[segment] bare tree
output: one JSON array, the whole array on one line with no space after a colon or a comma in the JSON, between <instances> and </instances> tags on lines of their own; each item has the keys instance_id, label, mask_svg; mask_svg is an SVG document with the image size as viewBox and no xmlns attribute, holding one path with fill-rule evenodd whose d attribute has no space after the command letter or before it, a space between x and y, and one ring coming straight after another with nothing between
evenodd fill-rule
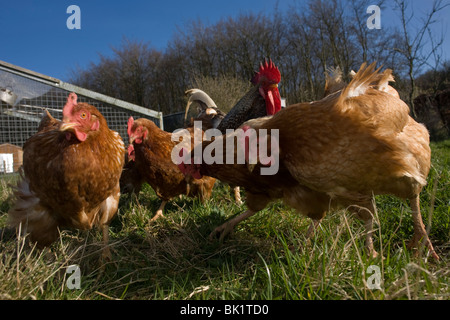
<instances>
[{"instance_id":1,"label":"bare tree","mask_svg":"<svg viewBox=\"0 0 450 320\"><path fill-rule=\"evenodd\" d=\"M401 23L401 32L402 36L394 50L402 55L405 60L406 68L410 86L409 90L408 99L413 116L417 117L414 105L414 98L416 95L416 83L415 78L425 65L429 64L429 59L433 56L437 64L438 51L442 45L443 41L443 35L435 36L431 30L432 25L436 23L435 16L442 10L450 4L446 3L442 0L434 0L430 11L425 16L420 19L416 19L413 10L408 10L408 4L406 0L395 0L395 7L398 12ZM430 45L428 49L426 46L428 41ZM413 24L417 28L412 28Z\"/></svg>"},{"instance_id":2,"label":"bare tree","mask_svg":"<svg viewBox=\"0 0 450 320\"><path fill-rule=\"evenodd\" d=\"M245 93L249 90L251 85L250 81L245 81L236 77L226 76L213 77L207 76L202 76L193 78L193 87L198 88L208 93L208 94L214 101L221 111L228 113L231 109Z\"/></svg>"},{"instance_id":3,"label":"bare tree","mask_svg":"<svg viewBox=\"0 0 450 320\"><path fill-rule=\"evenodd\" d=\"M78 85L133 103L149 108L157 109L154 105L154 93L151 89L152 83L156 78L157 67L162 56L161 52L151 48L146 43L134 41L124 38L120 47L112 49L114 56L110 57L100 54L100 62L96 64L91 63L86 70L80 70L72 71L71 81Z\"/></svg>"},{"instance_id":4,"label":"bare tree","mask_svg":"<svg viewBox=\"0 0 450 320\"><path fill-rule=\"evenodd\" d=\"M409 8L406 0L399 0L395 2L401 25L398 29L383 26L382 30L368 30L366 23L368 5L375 3L382 7L384 0L309 0L305 2L294 2L288 12L282 13L276 9L268 13L247 13L232 17L226 17L214 24L206 24L199 19L190 21L179 27L164 51L155 50L148 43L124 39L120 47L112 48L112 55L100 55L100 63L91 63L87 69L78 69L73 72L72 81L79 85L168 114L182 111L185 105L184 90L200 85L225 102L232 99L227 95L217 96L222 92L238 94L234 85L248 84L259 63L266 58L271 58L281 70L280 92L290 103L315 100L323 97L324 75L328 67L340 67L346 77L349 71L357 69L365 61L369 62L376 61L380 64L393 69L396 73L396 88L410 105L414 115L413 99L416 94L416 78L422 70L434 63L437 71L440 63L443 38L433 34L431 28L436 22L437 14L448 5L442 0L434 0L432 9L417 23L418 18Z\"/></svg>"}]
</instances>

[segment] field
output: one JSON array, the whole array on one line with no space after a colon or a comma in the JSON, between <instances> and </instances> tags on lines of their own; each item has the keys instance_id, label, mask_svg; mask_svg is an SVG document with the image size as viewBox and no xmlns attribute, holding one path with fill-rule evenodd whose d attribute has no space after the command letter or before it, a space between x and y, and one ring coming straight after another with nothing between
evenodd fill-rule
<instances>
[{"instance_id":1,"label":"field","mask_svg":"<svg viewBox=\"0 0 450 320\"><path fill-rule=\"evenodd\" d=\"M450 299L450 140L432 144L433 166L421 196L421 206L424 222L430 229L430 237L441 259L437 262L428 257L426 251L412 252L405 248L412 236L413 228L410 209L407 203L391 196L377 196L376 231L374 237L375 248L383 258L368 258L364 251L364 225L345 210L333 212L326 217L314 237L308 243L305 236L310 221L278 201L239 225L233 235L222 243L207 238L210 232L227 219L245 209L245 205L236 206L229 186L217 184L211 200L204 204L189 198L176 199L166 206L165 217L150 224L149 220L161 203L150 187L146 186L139 196L122 195L119 212L110 227L112 262L100 263L101 233L97 230L85 231L63 230L60 241L41 251L27 245L26 239L17 239L14 232L5 228L8 210L12 205L10 184L14 184L18 176L4 176L0 178L0 299L156 299L160 300L233 299L293 299L321 300L362 299ZM77 265L80 272L79 289L70 286L74 284L72 274L66 272L70 265Z\"/></svg>"}]
</instances>

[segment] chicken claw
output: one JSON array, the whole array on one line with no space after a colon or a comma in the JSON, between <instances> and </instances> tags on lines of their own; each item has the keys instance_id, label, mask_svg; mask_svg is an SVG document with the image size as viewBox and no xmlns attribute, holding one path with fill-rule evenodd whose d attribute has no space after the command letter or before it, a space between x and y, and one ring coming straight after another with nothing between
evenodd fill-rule
<instances>
[{"instance_id":1,"label":"chicken claw","mask_svg":"<svg viewBox=\"0 0 450 320\"><path fill-rule=\"evenodd\" d=\"M242 221L255 214L257 212L249 209L245 211L245 212L238 216L226 222L220 226L214 229L214 231L210 234L209 239L211 240L216 237L219 233L220 235L219 240L222 244L224 237L233 232L235 226Z\"/></svg>"},{"instance_id":2,"label":"chicken claw","mask_svg":"<svg viewBox=\"0 0 450 320\"><path fill-rule=\"evenodd\" d=\"M240 191L240 187L234 187L233 189L234 193L235 201L238 206L241 206L243 203L241 199Z\"/></svg>"},{"instance_id":3,"label":"chicken claw","mask_svg":"<svg viewBox=\"0 0 450 320\"><path fill-rule=\"evenodd\" d=\"M214 230L209 236L209 240L211 240L211 241L219 236L219 242L222 243L225 237L234 231L234 228L235 224L229 223L232 221L229 221L214 229Z\"/></svg>"},{"instance_id":4,"label":"chicken claw","mask_svg":"<svg viewBox=\"0 0 450 320\"><path fill-rule=\"evenodd\" d=\"M160 206L155 215L151 220L150 218L150 222L154 222L156 220L161 217L164 217L163 212L163 210L167 202L166 200L163 200Z\"/></svg>"}]
</instances>

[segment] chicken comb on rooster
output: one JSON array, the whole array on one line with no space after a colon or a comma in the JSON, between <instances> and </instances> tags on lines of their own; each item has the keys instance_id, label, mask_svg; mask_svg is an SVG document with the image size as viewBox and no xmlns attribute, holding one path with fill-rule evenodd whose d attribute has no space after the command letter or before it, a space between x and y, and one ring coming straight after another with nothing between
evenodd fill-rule
<instances>
[{"instance_id":1,"label":"chicken comb on rooster","mask_svg":"<svg viewBox=\"0 0 450 320\"><path fill-rule=\"evenodd\" d=\"M251 80L253 84L256 84L261 82L265 80L266 81L273 84L278 84L281 80L281 74L277 66L273 63L271 59L270 58L268 62L266 58L265 62L260 64L260 66L259 70L254 76Z\"/></svg>"}]
</instances>

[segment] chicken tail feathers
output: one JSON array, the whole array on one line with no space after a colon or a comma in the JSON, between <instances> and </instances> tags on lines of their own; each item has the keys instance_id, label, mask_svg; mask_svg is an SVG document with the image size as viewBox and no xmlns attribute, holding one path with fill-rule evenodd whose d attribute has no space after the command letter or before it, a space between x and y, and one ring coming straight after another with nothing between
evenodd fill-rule
<instances>
[{"instance_id":1,"label":"chicken tail feathers","mask_svg":"<svg viewBox=\"0 0 450 320\"><path fill-rule=\"evenodd\" d=\"M16 229L22 235L29 234L31 242L36 242L38 247L48 246L58 238L58 224L57 222L45 207L40 204L40 200L30 189L28 181L21 171L21 178L14 189L15 203L8 213L8 225Z\"/></svg>"},{"instance_id":2,"label":"chicken tail feathers","mask_svg":"<svg viewBox=\"0 0 450 320\"><path fill-rule=\"evenodd\" d=\"M389 86L389 82L394 82L394 78L392 74L392 69L387 69L381 73L379 72L381 68L375 69L376 65L376 62L371 63L368 67L366 63L363 63L357 73L353 77L352 81L344 88L340 98L342 102L350 98L359 96L365 94L368 88L371 88L388 93L397 97L399 96L395 89Z\"/></svg>"},{"instance_id":3,"label":"chicken tail feathers","mask_svg":"<svg viewBox=\"0 0 450 320\"><path fill-rule=\"evenodd\" d=\"M350 83L344 88L340 97L342 102L350 98L359 96L365 94L368 88L372 86L375 82L378 83L380 78L378 73L381 67L375 70L376 62L371 63L368 67L366 63L363 63L358 71L355 75Z\"/></svg>"},{"instance_id":4,"label":"chicken tail feathers","mask_svg":"<svg viewBox=\"0 0 450 320\"><path fill-rule=\"evenodd\" d=\"M393 87L389 85L389 82L395 82L394 77L392 74L394 72L390 69L386 69L383 73L379 75L379 78L378 82L374 85L374 88L380 91L382 91L392 95L393 96L400 99L400 97L398 93Z\"/></svg>"},{"instance_id":5,"label":"chicken tail feathers","mask_svg":"<svg viewBox=\"0 0 450 320\"><path fill-rule=\"evenodd\" d=\"M387 87L388 89L389 82L394 82L394 78L392 74L392 70L390 69L386 69L384 72L379 75L379 79L375 86L376 89L387 92Z\"/></svg>"},{"instance_id":6,"label":"chicken tail feathers","mask_svg":"<svg viewBox=\"0 0 450 320\"><path fill-rule=\"evenodd\" d=\"M325 73L325 81L324 96L326 96L340 90L345 86L345 82L343 80L343 75L341 70L339 66L335 67L337 68L332 67L328 67L326 72Z\"/></svg>"},{"instance_id":7,"label":"chicken tail feathers","mask_svg":"<svg viewBox=\"0 0 450 320\"><path fill-rule=\"evenodd\" d=\"M187 117L189 110L191 104L196 101L201 105L202 110L206 110L210 108L216 112L217 112L218 108L213 100L203 91L199 89L190 89L185 92L185 96L189 96L188 102L186 106L185 113L185 122L187 121Z\"/></svg>"},{"instance_id":8,"label":"chicken tail feathers","mask_svg":"<svg viewBox=\"0 0 450 320\"><path fill-rule=\"evenodd\" d=\"M342 77L343 75L341 70L339 66L335 67L328 67L325 75L326 79L326 81L331 81L335 83L339 83L343 81Z\"/></svg>"}]
</instances>

